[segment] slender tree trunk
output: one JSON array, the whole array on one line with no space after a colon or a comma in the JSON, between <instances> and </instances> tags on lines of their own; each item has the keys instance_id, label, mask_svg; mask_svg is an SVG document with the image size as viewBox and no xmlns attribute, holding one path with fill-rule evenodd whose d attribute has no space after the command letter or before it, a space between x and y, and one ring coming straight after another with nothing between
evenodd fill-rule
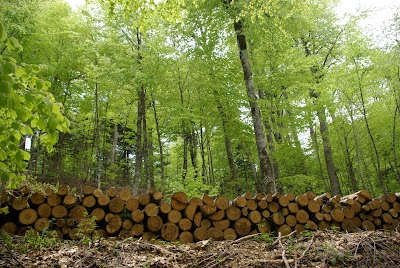
<instances>
[{"instance_id":1,"label":"slender tree trunk","mask_svg":"<svg viewBox=\"0 0 400 268\"><path fill-rule=\"evenodd\" d=\"M323 180L324 184L325 191L329 191L327 180L324 174L323 167L322 163L321 158L318 140L316 130L315 132L314 127L312 123L310 122L309 128L310 130L310 136L313 142L314 146L314 150L315 150L319 166L320 175Z\"/></svg>"},{"instance_id":2,"label":"slender tree trunk","mask_svg":"<svg viewBox=\"0 0 400 268\"><path fill-rule=\"evenodd\" d=\"M159 124L159 119L157 115L156 105L155 100L153 94L152 97L152 104L154 115L156 129L158 145L159 146L160 162L160 167L161 185L163 185L165 181L164 162L163 146L162 143L161 134Z\"/></svg>"},{"instance_id":3,"label":"slender tree trunk","mask_svg":"<svg viewBox=\"0 0 400 268\"><path fill-rule=\"evenodd\" d=\"M143 140L142 145L142 168L144 167L146 172L142 172L142 176L145 178L141 178L142 181L138 183L140 184L147 187L148 182L149 180L147 167L148 167L149 158L148 143L147 123L146 114L146 104L144 101L144 106L142 114L143 118L142 119L142 136Z\"/></svg>"},{"instance_id":4,"label":"slender tree trunk","mask_svg":"<svg viewBox=\"0 0 400 268\"><path fill-rule=\"evenodd\" d=\"M190 133L189 138L191 162L193 168L195 173L194 178L197 178L198 176L197 157L197 144L195 128L194 124L193 123L193 128L191 132Z\"/></svg>"},{"instance_id":5,"label":"slender tree trunk","mask_svg":"<svg viewBox=\"0 0 400 268\"><path fill-rule=\"evenodd\" d=\"M268 193L272 193L276 191L275 178L273 177L271 161L267 151L267 148L264 131L263 129L260 109L257 100L256 92L253 79L249 60L247 50L247 43L246 38L243 32L243 25L241 20L239 20L234 22L234 27L237 37L237 43L239 50L240 57L247 93L248 98L251 110L253 125L260 164L261 176L262 181L264 185L264 190Z\"/></svg>"},{"instance_id":6,"label":"slender tree trunk","mask_svg":"<svg viewBox=\"0 0 400 268\"><path fill-rule=\"evenodd\" d=\"M143 85L142 85L138 93L138 98L137 117L137 121L136 144L136 148L135 156L136 154L135 165L135 171L134 175L133 186L135 194L138 194L142 167L143 147L142 138L143 134L142 129L143 131L143 118L145 111L145 90Z\"/></svg>"},{"instance_id":7,"label":"slender tree trunk","mask_svg":"<svg viewBox=\"0 0 400 268\"><path fill-rule=\"evenodd\" d=\"M205 153L204 142L205 144L203 133L203 128L201 124L200 125L200 148L202 163L202 173L201 173L203 184L207 184L206 183L208 180L207 166L206 165Z\"/></svg>"},{"instance_id":8,"label":"slender tree trunk","mask_svg":"<svg viewBox=\"0 0 400 268\"><path fill-rule=\"evenodd\" d=\"M115 121L113 131L113 140L111 149L110 160L110 164L112 169L115 163L116 150L118 143L118 125Z\"/></svg>"},{"instance_id":9,"label":"slender tree trunk","mask_svg":"<svg viewBox=\"0 0 400 268\"><path fill-rule=\"evenodd\" d=\"M325 159L325 162L330 182L331 193L334 195L341 195L341 192L339 180L336 171L335 165L334 163L332 150L329 135L329 131L328 126L326 120L325 107L321 107L317 113L320 125L320 133L322 137L323 143L323 147Z\"/></svg>"},{"instance_id":10,"label":"slender tree trunk","mask_svg":"<svg viewBox=\"0 0 400 268\"><path fill-rule=\"evenodd\" d=\"M381 168L380 158L376 145L375 140L372 134L367 117L362 87L361 78L359 75L357 75L358 79L358 87L360 94L360 102L361 100L363 118L365 122L367 130L368 135L370 139L372 147L374 151L376 160L377 168L376 166L378 178L381 185L385 194L387 194L387 188L385 183L384 180Z\"/></svg>"},{"instance_id":11,"label":"slender tree trunk","mask_svg":"<svg viewBox=\"0 0 400 268\"><path fill-rule=\"evenodd\" d=\"M393 160L394 158L394 168L397 179L400 184L400 174L398 162L397 158L397 154L396 137L396 128L398 111L399 110L395 109L393 119L393 123L392 138Z\"/></svg>"},{"instance_id":12,"label":"slender tree trunk","mask_svg":"<svg viewBox=\"0 0 400 268\"><path fill-rule=\"evenodd\" d=\"M146 171L147 183L149 187L154 187L155 184L154 179L153 152L152 132L152 130L150 127L148 131L147 148L146 148L148 152L148 154L147 152L148 158L146 164Z\"/></svg>"},{"instance_id":13,"label":"slender tree trunk","mask_svg":"<svg viewBox=\"0 0 400 268\"><path fill-rule=\"evenodd\" d=\"M207 154L208 161L209 173L209 179L207 183L210 185L214 182L214 173L213 160L212 153L211 149L210 140L207 134L206 136Z\"/></svg>"}]
</instances>

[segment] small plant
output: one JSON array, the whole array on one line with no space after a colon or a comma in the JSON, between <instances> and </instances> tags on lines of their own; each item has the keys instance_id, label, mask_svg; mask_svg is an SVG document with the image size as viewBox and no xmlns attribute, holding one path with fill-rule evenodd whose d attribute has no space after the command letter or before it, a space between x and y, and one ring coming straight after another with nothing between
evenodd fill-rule
<instances>
[{"instance_id":1,"label":"small plant","mask_svg":"<svg viewBox=\"0 0 400 268\"><path fill-rule=\"evenodd\" d=\"M96 217L92 216L89 216L87 212L85 212L84 217L79 221L77 235L80 239L80 243L81 242L86 245L90 245L92 242L92 234L96 229L97 228L96 221ZM93 237L93 240L95 240L99 238L100 237Z\"/></svg>"},{"instance_id":2,"label":"small plant","mask_svg":"<svg viewBox=\"0 0 400 268\"><path fill-rule=\"evenodd\" d=\"M267 233L262 233L258 236L256 238L257 241L265 243L268 245L272 245L274 241L274 232L271 232Z\"/></svg>"},{"instance_id":3,"label":"small plant","mask_svg":"<svg viewBox=\"0 0 400 268\"><path fill-rule=\"evenodd\" d=\"M13 240L12 236L8 233L2 230L0 230L0 239L1 243L8 247L8 248L12 248L14 244L13 245Z\"/></svg>"},{"instance_id":4,"label":"small plant","mask_svg":"<svg viewBox=\"0 0 400 268\"><path fill-rule=\"evenodd\" d=\"M43 233L39 233L36 231L32 229L31 229L26 232L23 240L26 247L26 249L35 248L53 248L57 247L60 243L60 241L57 237L57 235L55 231L44 231Z\"/></svg>"}]
</instances>

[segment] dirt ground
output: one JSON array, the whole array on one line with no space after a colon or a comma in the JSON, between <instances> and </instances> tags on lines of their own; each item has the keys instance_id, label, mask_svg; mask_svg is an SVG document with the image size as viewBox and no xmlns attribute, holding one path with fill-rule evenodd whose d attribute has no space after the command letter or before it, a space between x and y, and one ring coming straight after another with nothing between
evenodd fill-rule
<instances>
[{"instance_id":1,"label":"dirt ground","mask_svg":"<svg viewBox=\"0 0 400 268\"><path fill-rule=\"evenodd\" d=\"M168 243L160 241L146 241L130 238L123 240L115 239L105 239L93 242L89 241L63 241L54 245L46 246L41 242L26 244L22 237L13 237L11 241L0 240L0 267L46 267L58 267L62 268L77 267L111 267L115 268L122 267L160 267L194 268L205 267L209 268L220 267L292 267L386 267L400 267L400 232L384 231L349 233L342 233L334 231L317 232L306 232L299 235L292 234L278 238L271 235L259 235L246 237L236 241L202 241L191 244Z\"/></svg>"}]
</instances>

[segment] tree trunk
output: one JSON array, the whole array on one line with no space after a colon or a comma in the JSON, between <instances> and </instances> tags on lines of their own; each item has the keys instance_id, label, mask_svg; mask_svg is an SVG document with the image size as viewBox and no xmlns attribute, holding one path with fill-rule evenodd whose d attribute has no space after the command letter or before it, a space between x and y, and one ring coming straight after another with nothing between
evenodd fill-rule
<instances>
[{"instance_id":1,"label":"tree trunk","mask_svg":"<svg viewBox=\"0 0 400 268\"><path fill-rule=\"evenodd\" d=\"M247 93L248 98L251 110L253 125L260 164L261 176L262 181L264 185L265 192L271 193L276 191L275 178L273 177L271 161L267 151L267 147L264 133L262 123L260 109L257 100L256 92L253 79L249 60L247 50L247 45L246 38L243 32L243 25L241 20L239 20L234 22L234 27L237 37L237 44L239 49L240 57Z\"/></svg>"},{"instance_id":2,"label":"tree trunk","mask_svg":"<svg viewBox=\"0 0 400 268\"><path fill-rule=\"evenodd\" d=\"M311 122L309 127L310 131L310 136L313 142L314 146L314 150L315 150L319 166L320 175L323 180L324 184L325 191L329 191L328 183L323 171L323 166L321 160L320 152L319 149L319 145L317 137L317 133L315 132L314 127L312 123Z\"/></svg>"},{"instance_id":3,"label":"tree trunk","mask_svg":"<svg viewBox=\"0 0 400 268\"><path fill-rule=\"evenodd\" d=\"M206 167L205 152L204 143L205 143L203 135L203 128L201 124L200 125L200 147L202 162L202 170L201 177L202 175L203 185L204 183L205 185L208 180L207 165Z\"/></svg>"},{"instance_id":4,"label":"tree trunk","mask_svg":"<svg viewBox=\"0 0 400 268\"><path fill-rule=\"evenodd\" d=\"M114 124L113 139L111 151L110 158L110 164L112 168L115 162L116 148L118 144L118 124L115 122Z\"/></svg>"},{"instance_id":5,"label":"tree trunk","mask_svg":"<svg viewBox=\"0 0 400 268\"><path fill-rule=\"evenodd\" d=\"M144 86L141 86L141 87L138 93L138 97L137 120L137 126L135 156L136 156L135 163L135 170L133 183L133 187L135 190L134 194L138 194L142 164L143 149L142 138L143 132L142 134L143 126L143 118L145 107L145 91Z\"/></svg>"},{"instance_id":6,"label":"tree trunk","mask_svg":"<svg viewBox=\"0 0 400 268\"><path fill-rule=\"evenodd\" d=\"M325 159L325 162L330 182L331 193L334 195L341 195L341 192L339 180L337 176L335 165L334 163L332 151L331 144L329 136L329 131L328 126L326 120L325 108L323 107L317 111L317 115L319 120L320 126L320 133L322 137L323 143L323 147Z\"/></svg>"},{"instance_id":7,"label":"tree trunk","mask_svg":"<svg viewBox=\"0 0 400 268\"><path fill-rule=\"evenodd\" d=\"M157 139L159 148L160 160L160 166L161 184L163 185L165 180L164 163L164 158L162 142L161 138L161 134L159 124L159 119L157 115L156 105L155 100L153 94L152 97L152 105L154 113L155 125L156 125Z\"/></svg>"},{"instance_id":8,"label":"tree trunk","mask_svg":"<svg viewBox=\"0 0 400 268\"><path fill-rule=\"evenodd\" d=\"M197 163L197 144L196 137L195 126L193 123L193 128L190 134L189 138L190 150L191 162L195 173L194 178L197 178L198 176Z\"/></svg>"}]
</instances>

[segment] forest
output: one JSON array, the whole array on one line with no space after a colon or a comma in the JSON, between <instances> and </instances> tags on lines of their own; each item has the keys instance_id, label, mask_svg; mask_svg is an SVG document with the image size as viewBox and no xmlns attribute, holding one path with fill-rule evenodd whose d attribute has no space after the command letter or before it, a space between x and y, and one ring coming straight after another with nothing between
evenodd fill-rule
<instances>
[{"instance_id":1,"label":"forest","mask_svg":"<svg viewBox=\"0 0 400 268\"><path fill-rule=\"evenodd\" d=\"M309 191L346 195L365 188L374 196L400 191L400 13L395 12L390 24L381 30L385 40L379 43L360 28L359 22L364 13L340 18L334 10L339 1L239 0L176 0L166 1L90 0L80 9L72 9L64 0L1 0L0 7L0 169L2 187L15 187L24 180L35 178L44 181L77 182L102 186L129 186L137 192L152 187L164 192L185 191L190 197L205 192L212 196L223 194L230 198L246 191L263 193L290 192L297 194Z\"/></svg>"}]
</instances>

